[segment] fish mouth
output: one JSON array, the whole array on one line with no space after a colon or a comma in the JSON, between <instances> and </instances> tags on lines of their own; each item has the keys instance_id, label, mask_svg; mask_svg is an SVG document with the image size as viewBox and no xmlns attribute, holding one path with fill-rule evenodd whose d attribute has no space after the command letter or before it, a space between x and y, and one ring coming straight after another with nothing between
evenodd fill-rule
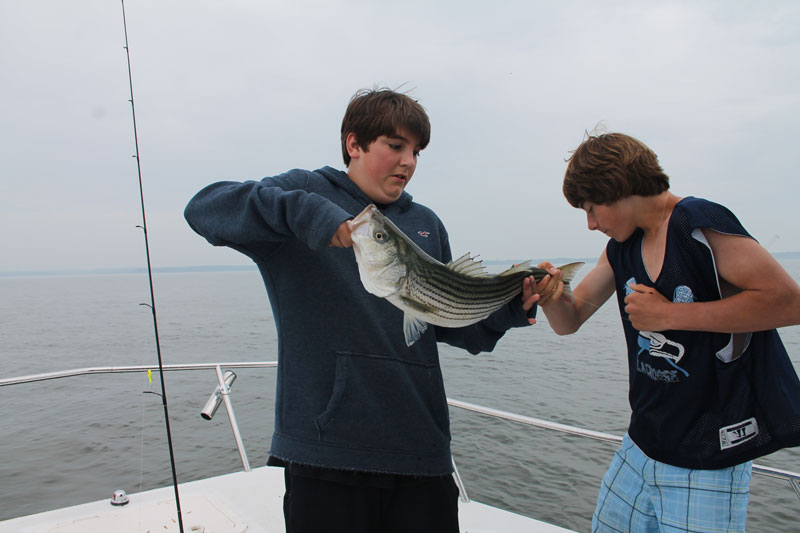
<instances>
[{"instance_id":1,"label":"fish mouth","mask_svg":"<svg viewBox=\"0 0 800 533\"><path fill-rule=\"evenodd\" d=\"M377 211L377 207L373 204L371 204L366 207L353 219L347 222L351 231L351 232L369 221L373 213Z\"/></svg>"},{"instance_id":2,"label":"fish mouth","mask_svg":"<svg viewBox=\"0 0 800 533\"><path fill-rule=\"evenodd\" d=\"M355 230L359 227L368 222L368 218L363 218L359 219L358 217L349 221L348 220L348 225L352 233Z\"/></svg>"}]
</instances>

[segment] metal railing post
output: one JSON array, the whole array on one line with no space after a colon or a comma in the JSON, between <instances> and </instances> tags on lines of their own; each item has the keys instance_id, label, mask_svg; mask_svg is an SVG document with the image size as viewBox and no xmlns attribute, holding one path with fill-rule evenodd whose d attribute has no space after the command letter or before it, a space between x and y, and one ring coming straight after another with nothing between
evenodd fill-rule
<instances>
[{"instance_id":1,"label":"metal railing post","mask_svg":"<svg viewBox=\"0 0 800 533\"><path fill-rule=\"evenodd\" d=\"M459 490L459 499L464 503L469 503L470 500L465 487L458 471L454 458L451 457L453 468L454 470L452 475Z\"/></svg>"}]
</instances>

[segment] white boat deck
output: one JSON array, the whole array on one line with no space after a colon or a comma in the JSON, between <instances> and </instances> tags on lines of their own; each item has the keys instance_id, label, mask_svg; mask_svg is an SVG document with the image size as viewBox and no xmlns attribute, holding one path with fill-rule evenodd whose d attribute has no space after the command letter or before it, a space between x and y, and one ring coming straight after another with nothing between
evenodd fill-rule
<instances>
[{"instance_id":1,"label":"white boat deck","mask_svg":"<svg viewBox=\"0 0 800 533\"><path fill-rule=\"evenodd\" d=\"M179 485L184 533L279 533L284 531L282 504L283 490L283 470L279 468L260 467L247 472L242 471ZM111 493L108 499L17 518L0 522L0 533L174 533L179 531L173 486L129 495L129 503L122 506L111 506ZM562 528L472 501L467 503L460 502L460 524L462 533L554 533L571 531Z\"/></svg>"}]
</instances>

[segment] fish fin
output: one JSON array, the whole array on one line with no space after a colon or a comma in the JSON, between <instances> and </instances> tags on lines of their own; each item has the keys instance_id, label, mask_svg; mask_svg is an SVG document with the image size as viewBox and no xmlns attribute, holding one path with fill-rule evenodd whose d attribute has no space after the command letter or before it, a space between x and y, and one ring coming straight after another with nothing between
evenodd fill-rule
<instances>
[{"instance_id":1,"label":"fish fin","mask_svg":"<svg viewBox=\"0 0 800 533\"><path fill-rule=\"evenodd\" d=\"M556 268L562 271L562 278L564 285L564 289L563 294L571 299L573 299L572 289L570 283L574 278L578 271L584 264L583 262L574 262Z\"/></svg>"},{"instance_id":2,"label":"fish fin","mask_svg":"<svg viewBox=\"0 0 800 533\"><path fill-rule=\"evenodd\" d=\"M506 270L499 274L500 276L504 276L516 274L516 273L526 271L530 271L532 267L529 260L524 261L524 262L514 265Z\"/></svg>"},{"instance_id":3,"label":"fish fin","mask_svg":"<svg viewBox=\"0 0 800 533\"><path fill-rule=\"evenodd\" d=\"M403 327L405 339L407 346L413 345L427 329L428 324L424 321L405 313L404 316Z\"/></svg>"},{"instance_id":4,"label":"fish fin","mask_svg":"<svg viewBox=\"0 0 800 533\"><path fill-rule=\"evenodd\" d=\"M457 259L450 262L445 266L448 268L459 273L471 276L487 276L489 275L481 260L477 260L478 256L472 257L468 252Z\"/></svg>"}]
</instances>

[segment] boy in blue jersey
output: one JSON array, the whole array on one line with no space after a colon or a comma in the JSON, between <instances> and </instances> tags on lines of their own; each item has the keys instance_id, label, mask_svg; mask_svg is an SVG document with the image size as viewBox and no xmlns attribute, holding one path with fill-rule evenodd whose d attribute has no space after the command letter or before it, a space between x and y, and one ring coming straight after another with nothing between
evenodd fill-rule
<instances>
[{"instance_id":1,"label":"boy in blue jersey","mask_svg":"<svg viewBox=\"0 0 800 533\"><path fill-rule=\"evenodd\" d=\"M422 105L405 95L386 89L357 92L349 103L341 127L341 146L347 173L328 167L312 171L297 169L258 181L214 183L200 191L187 206L184 215L192 228L214 245L231 247L249 256L257 264L268 292L279 340L274 431L268 464L285 467L284 513L287 533L334 532L359 533L380 532L458 533L458 491L453 480L448 409L436 343L443 342L474 352L490 351L509 328L530 325L535 313L532 276L523 282L523 295L475 325L457 329L431 327L410 348L403 337L403 313L387 301L368 294L361 285L347 222L372 202L427 253L446 264L452 259L447 232L433 210L415 202L404 189L415 172L419 152L429 144L430 124Z\"/></svg>"},{"instance_id":2,"label":"boy in blue jersey","mask_svg":"<svg viewBox=\"0 0 800 533\"><path fill-rule=\"evenodd\" d=\"M680 198L669 191L669 181L652 150L638 140L624 134L611 133L588 137L570 157L562 188L570 205L585 210L589 229L601 231L611 238L596 265L573 290L574 301L562 299L561 273L549 263L539 265L552 273L538 284L539 302L553 330L560 335L575 333L615 292L628 348L631 418L628 431L603 480L592 522L592 531L744 531L752 459L786 447L800 445L800 382L775 328L800 323L800 287L769 253L751 237L726 207L695 197Z\"/></svg>"}]
</instances>

